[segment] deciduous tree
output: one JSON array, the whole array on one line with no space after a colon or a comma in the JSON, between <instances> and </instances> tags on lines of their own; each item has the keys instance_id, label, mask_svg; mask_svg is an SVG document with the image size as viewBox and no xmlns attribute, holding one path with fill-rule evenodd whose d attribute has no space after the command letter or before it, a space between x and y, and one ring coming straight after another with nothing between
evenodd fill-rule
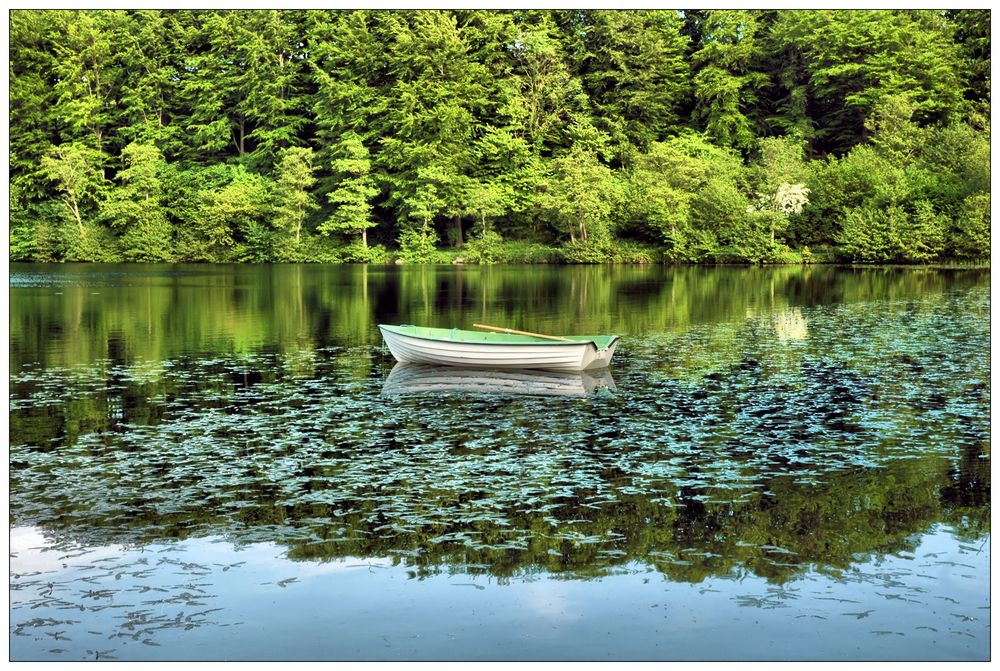
<instances>
[{"instance_id":1,"label":"deciduous tree","mask_svg":"<svg viewBox=\"0 0 1000 671\"><path fill-rule=\"evenodd\" d=\"M301 242L304 222L309 213L318 208L311 190L316 181L313 171L313 152L311 148L289 147L280 152L274 183L275 215L275 226L292 234L297 245Z\"/></svg>"},{"instance_id":2,"label":"deciduous tree","mask_svg":"<svg viewBox=\"0 0 1000 671\"><path fill-rule=\"evenodd\" d=\"M71 225L66 247L67 257L76 260L96 260L95 237L90 220L91 211L100 200L106 185L101 170L103 154L97 150L80 143L73 143L53 147L41 162L42 171L54 183Z\"/></svg>"},{"instance_id":3,"label":"deciduous tree","mask_svg":"<svg viewBox=\"0 0 1000 671\"><path fill-rule=\"evenodd\" d=\"M118 186L111 190L109 196L101 204L102 214L121 236L121 245L124 258L130 261L159 262L173 260L172 225L168 218L163 196L161 176L166 166L161 153L155 146L132 143L123 150L124 169L117 174Z\"/></svg>"}]
</instances>

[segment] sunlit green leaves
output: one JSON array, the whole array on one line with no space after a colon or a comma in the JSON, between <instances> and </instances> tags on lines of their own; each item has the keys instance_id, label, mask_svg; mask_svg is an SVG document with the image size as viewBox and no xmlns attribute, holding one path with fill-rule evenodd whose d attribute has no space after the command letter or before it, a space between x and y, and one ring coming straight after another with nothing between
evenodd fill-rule
<instances>
[{"instance_id":1,"label":"sunlit green leaves","mask_svg":"<svg viewBox=\"0 0 1000 671\"><path fill-rule=\"evenodd\" d=\"M274 223L277 228L285 230L293 236L296 246L301 242L305 220L308 214L318 207L311 190L316 181L314 174L314 155L311 148L289 147L280 151L277 169L278 174L274 188L275 203L274 216Z\"/></svg>"},{"instance_id":2,"label":"sunlit green leaves","mask_svg":"<svg viewBox=\"0 0 1000 671\"><path fill-rule=\"evenodd\" d=\"M173 228L169 220L164 202L164 192L161 181L165 170L165 163L159 149L152 145L143 145L132 143L121 154L126 167L116 175L120 184L101 205L102 215L122 234L121 243L125 259L132 261L162 262L171 260L173 256L172 246Z\"/></svg>"},{"instance_id":3,"label":"sunlit green leaves","mask_svg":"<svg viewBox=\"0 0 1000 671\"><path fill-rule=\"evenodd\" d=\"M405 259L415 259L413 221L433 230L418 238L462 247L468 228L491 218L503 240L489 258L584 262L708 261L793 262L814 257L804 246L833 246L847 208L824 191L825 158L876 147L884 165L870 179L884 192L900 186L895 171L910 171L893 203L915 216L917 202L928 201L946 224L944 247L932 240L906 262L985 257L980 235L967 236L966 198L986 192L989 179L987 106L983 10L789 11L737 10L397 10L44 10L22 9L11 16L11 252L32 260L339 261L384 262L406 241ZM782 183L806 185L818 203L795 221L771 207L737 222L734 234L748 239L721 241L712 232L686 226L688 199L678 184L636 179L665 144L689 142L701 130L703 148L738 148L736 186L755 204L774 197ZM230 243L199 194L229 183L236 165L260 180L276 208L243 224ZM111 187L68 208L68 220L52 217L53 201L67 197L45 160L53 146L95 152L88 162ZM164 162L164 211L141 217L127 180L115 174L130 169L129 145L156 148ZM775 144L779 132L808 155L812 180L799 178L761 185L757 150ZM584 205L591 222L568 224L544 183L559 174L599 187L615 181L629 184L624 198L598 187ZM315 151L312 178L294 178L293 151ZM714 176L720 165L706 150L687 154L692 168ZM115 221L113 231L91 217L102 206ZM428 261L445 257L432 250L416 255Z\"/></svg>"}]
</instances>

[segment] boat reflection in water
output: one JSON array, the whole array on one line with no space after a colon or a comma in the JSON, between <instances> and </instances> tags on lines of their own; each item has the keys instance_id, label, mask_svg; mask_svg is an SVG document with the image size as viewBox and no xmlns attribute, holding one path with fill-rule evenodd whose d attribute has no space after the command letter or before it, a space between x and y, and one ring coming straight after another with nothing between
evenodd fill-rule
<instances>
[{"instance_id":1,"label":"boat reflection in water","mask_svg":"<svg viewBox=\"0 0 1000 671\"><path fill-rule=\"evenodd\" d=\"M613 378L608 368L586 371L557 371L518 369L482 369L407 363L397 363L391 371L384 384L382 394L388 396L427 394L481 394L586 397L603 390L614 392L616 388Z\"/></svg>"}]
</instances>

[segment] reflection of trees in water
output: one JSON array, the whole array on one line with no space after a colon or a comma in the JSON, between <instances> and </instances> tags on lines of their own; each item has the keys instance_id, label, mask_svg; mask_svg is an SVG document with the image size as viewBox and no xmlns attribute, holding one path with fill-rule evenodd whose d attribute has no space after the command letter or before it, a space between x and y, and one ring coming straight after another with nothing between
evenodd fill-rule
<instances>
[{"instance_id":1,"label":"reflection of trees in water","mask_svg":"<svg viewBox=\"0 0 1000 671\"><path fill-rule=\"evenodd\" d=\"M774 333L752 321L733 333L732 363L688 370L687 382L657 372L659 344L634 345L630 358L616 373L620 394L571 402L518 397L434 397L386 401L378 392L392 362L364 348L315 350L307 366L285 364L285 354L265 353L211 360L179 359L153 366L52 369L15 375L12 400L11 505L13 524L34 524L94 544L145 544L198 535L225 535L238 544L268 541L284 544L294 559L390 556L422 573L454 565L503 577L543 569L573 576L599 575L634 561L650 563L673 580L693 581L746 569L780 583L810 567L842 570L860 555L912 549L913 535L940 521L966 530L971 538L988 530L988 396L965 377L929 392L899 373L859 363L850 367L805 351L786 359L798 368L777 372L764 351ZM951 410L928 424L924 413L941 407L937 393L947 396ZM890 396L906 393L906 413ZM965 450L962 460L953 460L956 445ZM681 355L689 344L673 341Z\"/></svg>"},{"instance_id":2,"label":"reflection of trees in water","mask_svg":"<svg viewBox=\"0 0 1000 671\"><path fill-rule=\"evenodd\" d=\"M26 364L69 367L107 359L124 364L171 359L192 353L221 352L245 354L263 349L290 354L324 347L378 345L377 322L416 322L449 327L467 326L478 319L554 333L681 333L691 326L743 322L748 315L794 315L794 310L823 305L914 299L987 282L990 271L881 268L849 269L825 267L725 268L641 266L505 267L388 267L305 265L223 266L173 265L116 266L67 264L58 268L14 264L10 308L11 369L16 371Z\"/></svg>"},{"instance_id":3,"label":"reflection of trees in water","mask_svg":"<svg viewBox=\"0 0 1000 671\"><path fill-rule=\"evenodd\" d=\"M338 502L290 505L279 488L247 487L236 510L222 514L215 506L166 496L131 510L51 510L48 517L14 515L17 524L41 524L80 543L141 545L192 536L221 534L238 544L273 540L287 546L291 558L320 560L352 556L391 557L421 573L445 570L448 565L469 572L508 576L543 570L579 577L600 575L631 562L649 563L672 580L694 582L744 569L780 584L810 568L825 570L846 569L862 555L914 550L918 534L940 521L966 527L970 540L988 531L988 509L948 508L940 493L948 480L934 464L896 464L884 469L828 474L824 485L797 484L789 476L768 481L768 491L742 497L740 502L704 499L722 493L695 489L656 492L657 496L618 494L598 505L588 491L567 492L536 506L486 490L475 492L444 490L435 498L412 499L405 481L347 493L336 487L312 490L313 498ZM498 499L485 506L467 506L470 500ZM665 497L674 502L669 507L658 503Z\"/></svg>"},{"instance_id":4,"label":"reflection of trees in water","mask_svg":"<svg viewBox=\"0 0 1000 671\"><path fill-rule=\"evenodd\" d=\"M779 339L784 340L805 340L808 336L808 326L806 320L803 315L801 309L796 308L782 310L776 313L774 317L774 327Z\"/></svg>"},{"instance_id":5,"label":"reflection of trees in water","mask_svg":"<svg viewBox=\"0 0 1000 671\"><path fill-rule=\"evenodd\" d=\"M963 290L982 282L983 274L896 270L643 268L297 268L179 269L122 287L94 296L90 286L62 286L63 294L11 295L11 515L13 524L33 524L91 543L148 543L199 535L225 535L239 543L270 541L285 544L293 557L392 556L422 572L454 564L500 576L542 569L589 576L634 562L650 562L673 579L694 581L744 568L779 582L810 565L843 569L859 554L906 549L911 535L943 521L974 537L989 530L988 293ZM513 325L540 314L538 330L559 332L631 330L613 370L618 392L579 400L449 395L388 399L378 393L393 361L377 347L374 323L415 311L452 326L481 310Z\"/></svg>"}]
</instances>

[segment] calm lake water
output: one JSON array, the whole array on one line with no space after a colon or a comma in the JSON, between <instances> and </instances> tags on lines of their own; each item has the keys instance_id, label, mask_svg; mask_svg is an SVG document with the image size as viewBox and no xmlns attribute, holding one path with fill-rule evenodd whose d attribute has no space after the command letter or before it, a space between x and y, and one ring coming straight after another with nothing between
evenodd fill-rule
<instances>
[{"instance_id":1,"label":"calm lake water","mask_svg":"<svg viewBox=\"0 0 1000 671\"><path fill-rule=\"evenodd\" d=\"M990 655L990 278L988 270L800 268L526 267L116 266L10 264L10 655L13 660L987 660ZM617 333L624 336L610 371L596 375L525 374L512 383L490 373L397 366L378 336L378 322L469 328L474 321L548 333Z\"/></svg>"}]
</instances>

